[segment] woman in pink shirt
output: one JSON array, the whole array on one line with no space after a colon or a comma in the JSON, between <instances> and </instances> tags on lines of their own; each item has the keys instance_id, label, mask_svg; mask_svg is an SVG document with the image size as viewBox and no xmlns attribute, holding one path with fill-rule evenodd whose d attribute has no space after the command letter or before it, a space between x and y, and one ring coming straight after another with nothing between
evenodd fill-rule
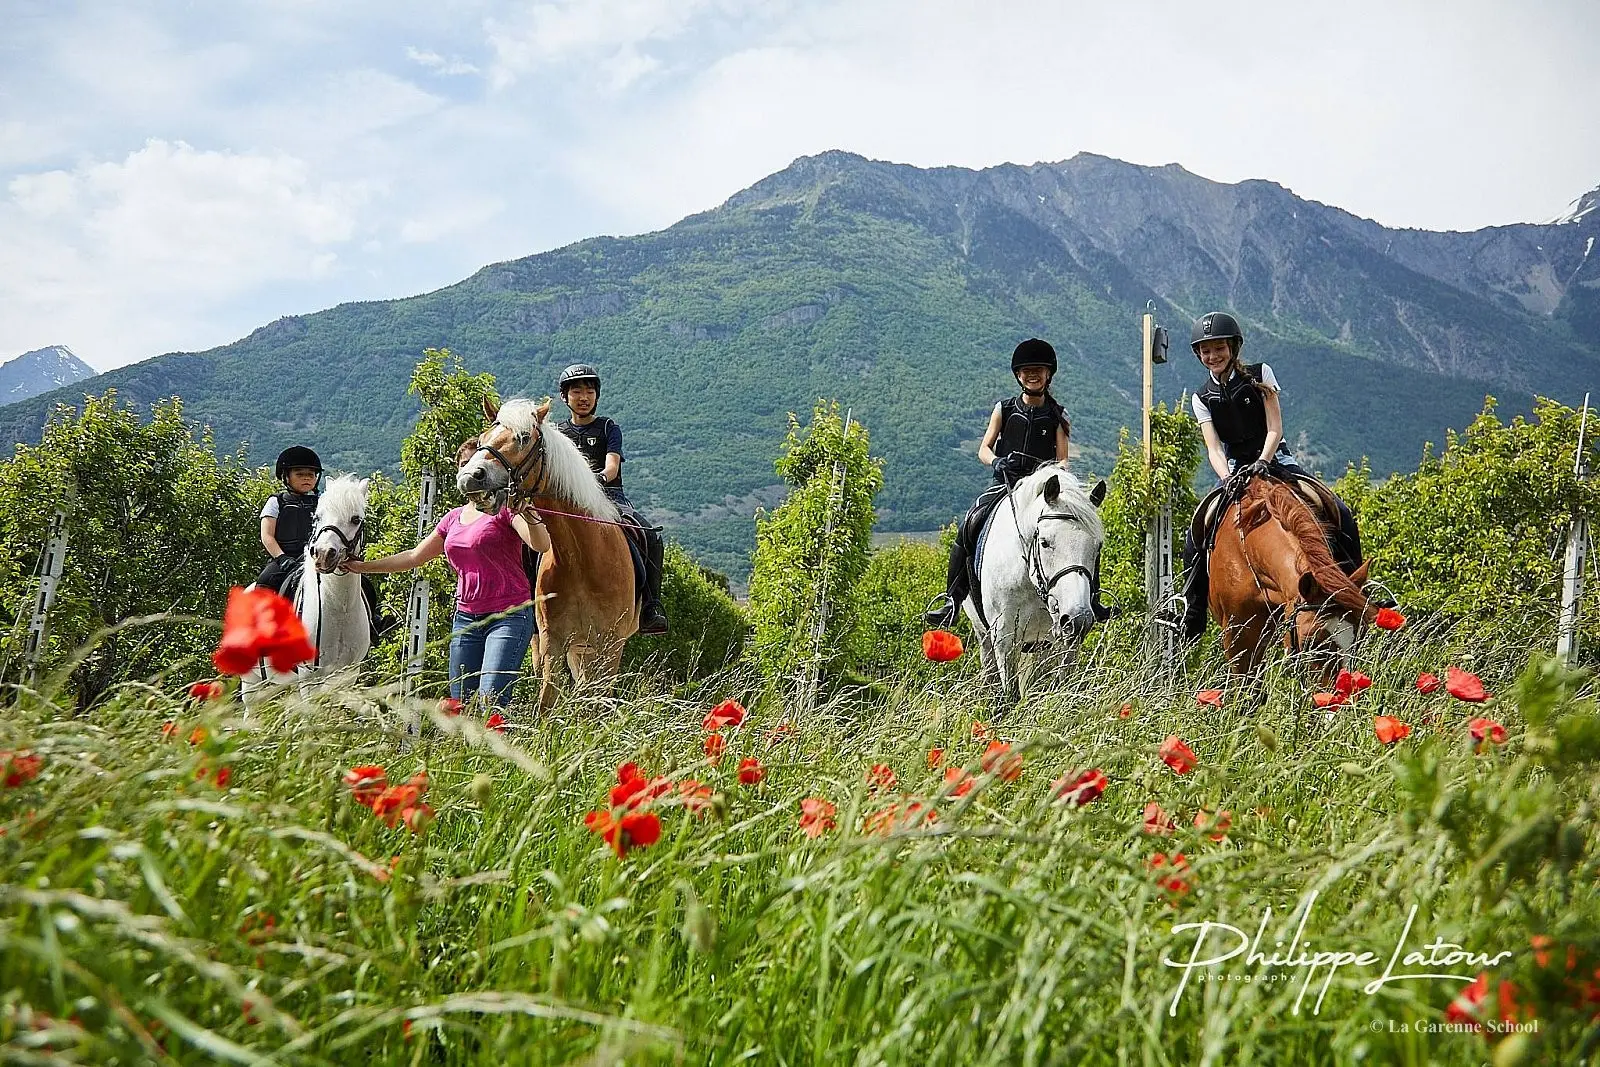
<instances>
[{"instance_id":1,"label":"woman in pink shirt","mask_svg":"<svg viewBox=\"0 0 1600 1067\"><path fill-rule=\"evenodd\" d=\"M536 513L514 514L508 509L487 515L470 502L447 513L428 536L413 549L371 561L349 563L350 571L389 573L413 569L443 554L458 575L456 592L457 606L449 649L450 694L464 701L476 692L484 702L506 707L532 638L534 620L530 585L522 564L522 545L541 553L551 550L550 536ZM477 452L477 439L470 439L458 453L458 468Z\"/></svg>"}]
</instances>

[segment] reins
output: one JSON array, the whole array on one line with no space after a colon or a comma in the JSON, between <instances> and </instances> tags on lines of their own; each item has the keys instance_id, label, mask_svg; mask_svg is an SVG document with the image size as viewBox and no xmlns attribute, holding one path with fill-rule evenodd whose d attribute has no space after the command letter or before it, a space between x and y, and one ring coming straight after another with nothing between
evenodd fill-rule
<instances>
[{"instance_id":1,"label":"reins","mask_svg":"<svg viewBox=\"0 0 1600 1067\"><path fill-rule=\"evenodd\" d=\"M1236 514L1236 532L1239 538L1241 556L1263 601L1267 606L1275 626L1285 630L1290 654L1297 655L1302 651L1297 627L1294 623L1299 614L1309 611L1320 615L1321 609L1296 595L1292 598L1296 603L1292 612L1287 593L1284 604L1274 604L1259 576L1246 546L1242 509L1244 493L1241 489L1240 496L1235 500Z\"/></svg>"}]
</instances>

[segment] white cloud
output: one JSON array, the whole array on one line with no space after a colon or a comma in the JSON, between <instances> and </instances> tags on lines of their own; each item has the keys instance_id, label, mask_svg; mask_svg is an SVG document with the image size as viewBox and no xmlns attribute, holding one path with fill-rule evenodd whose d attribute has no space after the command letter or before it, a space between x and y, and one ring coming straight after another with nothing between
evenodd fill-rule
<instances>
[{"instance_id":1,"label":"white cloud","mask_svg":"<svg viewBox=\"0 0 1600 1067\"><path fill-rule=\"evenodd\" d=\"M449 59L435 52L418 49L409 45L405 50L407 58L421 66L438 74L449 76L469 75L479 73L479 68L471 63L458 59Z\"/></svg>"},{"instance_id":2,"label":"white cloud","mask_svg":"<svg viewBox=\"0 0 1600 1067\"><path fill-rule=\"evenodd\" d=\"M184 311L204 315L212 306L267 284L325 278L338 268L338 249L356 237L359 213L369 194L361 185L315 182L305 162L286 155L201 151L181 142L151 141L122 160L15 177L0 204L0 279L0 351L22 350L43 343L71 343L104 366L185 344L186 333L163 334Z\"/></svg>"}]
</instances>

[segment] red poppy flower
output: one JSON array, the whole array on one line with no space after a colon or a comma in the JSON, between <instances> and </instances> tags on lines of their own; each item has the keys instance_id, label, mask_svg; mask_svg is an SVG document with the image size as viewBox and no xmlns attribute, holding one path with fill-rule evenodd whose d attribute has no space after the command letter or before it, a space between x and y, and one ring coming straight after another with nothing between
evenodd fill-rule
<instances>
[{"instance_id":1,"label":"red poppy flower","mask_svg":"<svg viewBox=\"0 0 1600 1067\"><path fill-rule=\"evenodd\" d=\"M1023 767L1023 757L1019 754L1011 754L1011 744L997 740L989 743L981 759L981 764L985 772L993 774L1007 782L1015 781L1021 775Z\"/></svg>"},{"instance_id":2,"label":"red poppy flower","mask_svg":"<svg viewBox=\"0 0 1600 1067\"><path fill-rule=\"evenodd\" d=\"M622 784L634 779L642 779L646 777L635 762L627 761L618 766L616 774L618 783Z\"/></svg>"},{"instance_id":3,"label":"red poppy flower","mask_svg":"<svg viewBox=\"0 0 1600 1067\"><path fill-rule=\"evenodd\" d=\"M1530 944L1533 949L1537 965L1541 968L1548 967L1549 962L1548 950L1553 943L1552 939L1546 934L1535 934L1530 937Z\"/></svg>"},{"instance_id":4,"label":"red poppy flower","mask_svg":"<svg viewBox=\"0 0 1600 1067\"><path fill-rule=\"evenodd\" d=\"M1481 1024L1483 1005L1488 993L1488 972L1482 972L1464 989L1452 1001L1446 1010L1446 1020L1453 1023Z\"/></svg>"},{"instance_id":5,"label":"red poppy flower","mask_svg":"<svg viewBox=\"0 0 1600 1067\"><path fill-rule=\"evenodd\" d=\"M439 699L437 706L437 710L442 713L449 716L455 716L460 714L462 709L463 703L460 699L449 696Z\"/></svg>"},{"instance_id":6,"label":"red poppy flower","mask_svg":"<svg viewBox=\"0 0 1600 1067\"><path fill-rule=\"evenodd\" d=\"M791 738L796 734L796 728L790 722L783 722L774 727L769 735L768 746L773 746Z\"/></svg>"},{"instance_id":7,"label":"red poppy flower","mask_svg":"<svg viewBox=\"0 0 1600 1067\"><path fill-rule=\"evenodd\" d=\"M250 945L259 946L271 938L275 933L276 919L272 913L257 912L246 916L239 928L240 935Z\"/></svg>"},{"instance_id":8,"label":"red poppy flower","mask_svg":"<svg viewBox=\"0 0 1600 1067\"><path fill-rule=\"evenodd\" d=\"M1404 615L1391 608L1384 607L1379 609L1373 621L1374 626L1384 630L1393 631L1402 628L1407 621Z\"/></svg>"},{"instance_id":9,"label":"red poppy flower","mask_svg":"<svg viewBox=\"0 0 1600 1067\"><path fill-rule=\"evenodd\" d=\"M1386 745L1390 745L1408 736L1411 731L1410 727L1395 717L1389 716L1377 716L1374 720L1374 727L1376 735L1380 741Z\"/></svg>"},{"instance_id":10,"label":"red poppy flower","mask_svg":"<svg viewBox=\"0 0 1600 1067\"><path fill-rule=\"evenodd\" d=\"M343 782L351 789L354 799L359 803L370 808L388 786L385 768L375 765L365 765L352 768L343 775Z\"/></svg>"},{"instance_id":11,"label":"red poppy flower","mask_svg":"<svg viewBox=\"0 0 1600 1067\"><path fill-rule=\"evenodd\" d=\"M1447 670L1446 689L1449 694L1465 702L1480 703L1486 700L1489 695L1484 689L1481 679L1475 674L1450 666Z\"/></svg>"},{"instance_id":12,"label":"red poppy flower","mask_svg":"<svg viewBox=\"0 0 1600 1067\"><path fill-rule=\"evenodd\" d=\"M703 750L710 763L715 766L720 760L726 746L726 740L721 734L713 733L705 737L703 744Z\"/></svg>"},{"instance_id":13,"label":"red poppy flower","mask_svg":"<svg viewBox=\"0 0 1600 1067\"><path fill-rule=\"evenodd\" d=\"M945 662L953 660L961 656L963 652L962 641L958 635L942 630L924 631L923 638L923 649L926 659L937 662Z\"/></svg>"},{"instance_id":14,"label":"red poppy flower","mask_svg":"<svg viewBox=\"0 0 1600 1067\"><path fill-rule=\"evenodd\" d=\"M286 673L292 671L297 665L315 658L316 650L309 642L305 629L289 601L271 590L262 588L247 591L235 586L230 592L224 616L222 637L213 656L214 665L224 674L242 675L254 669L265 658L275 672Z\"/></svg>"},{"instance_id":15,"label":"red poppy flower","mask_svg":"<svg viewBox=\"0 0 1600 1067\"><path fill-rule=\"evenodd\" d=\"M683 806L696 815L702 815L711 809L713 792L710 787L693 778L679 781L677 787Z\"/></svg>"},{"instance_id":16,"label":"red poppy flower","mask_svg":"<svg viewBox=\"0 0 1600 1067\"><path fill-rule=\"evenodd\" d=\"M1370 687L1372 683L1372 679L1361 671L1341 670L1336 679L1335 690L1348 696Z\"/></svg>"},{"instance_id":17,"label":"red poppy flower","mask_svg":"<svg viewBox=\"0 0 1600 1067\"><path fill-rule=\"evenodd\" d=\"M661 827L659 816L652 812L626 812L619 818L614 818L609 810L592 811L585 817L585 825L592 832L599 833L619 858L624 857L630 848L643 848L655 843L660 839Z\"/></svg>"},{"instance_id":18,"label":"red poppy flower","mask_svg":"<svg viewBox=\"0 0 1600 1067\"><path fill-rule=\"evenodd\" d=\"M1471 735L1480 748L1486 740L1490 743L1498 745L1505 742L1508 733L1503 725L1490 719L1480 717L1471 719L1468 724Z\"/></svg>"},{"instance_id":19,"label":"red poppy flower","mask_svg":"<svg viewBox=\"0 0 1600 1067\"><path fill-rule=\"evenodd\" d=\"M718 704L706 714L702 722L703 730L714 731L726 727L736 727L742 724L746 716L746 710L738 701L727 699Z\"/></svg>"},{"instance_id":20,"label":"red poppy flower","mask_svg":"<svg viewBox=\"0 0 1600 1067\"><path fill-rule=\"evenodd\" d=\"M404 1019L402 1022L402 1035L404 1041L411 1041L412 1035L413 1023L411 1019Z\"/></svg>"},{"instance_id":21,"label":"red poppy flower","mask_svg":"<svg viewBox=\"0 0 1600 1067\"><path fill-rule=\"evenodd\" d=\"M1336 692L1318 692L1313 694L1313 701L1315 706L1320 709L1325 709L1345 704L1347 700L1347 694Z\"/></svg>"},{"instance_id":22,"label":"red poppy flower","mask_svg":"<svg viewBox=\"0 0 1600 1067\"><path fill-rule=\"evenodd\" d=\"M801 801L802 813L799 824L801 829L808 837L815 838L835 826L836 807L820 797L808 797Z\"/></svg>"},{"instance_id":23,"label":"red poppy flower","mask_svg":"<svg viewBox=\"0 0 1600 1067\"><path fill-rule=\"evenodd\" d=\"M400 819L409 831L415 834L419 834L425 831L434 820L435 814L433 809L426 803L420 803L405 808L400 813Z\"/></svg>"},{"instance_id":24,"label":"red poppy flower","mask_svg":"<svg viewBox=\"0 0 1600 1067\"><path fill-rule=\"evenodd\" d=\"M0 773L6 788L15 788L37 777L42 768L42 758L28 750L23 750L18 752L0 751Z\"/></svg>"},{"instance_id":25,"label":"red poppy flower","mask_svg":"<svg viewBox=\"0 0 1600 1067\"><path fill-rule=\"evenodd\" d=\"M1231 828L1231 811L1226 809L1221 810L1214 814L1203 808L1195 814L1194 826L1209 837L1213 842L1220 842L1226 839L1226 831Z\"/></svg>"},{"instance_id":26,"label":"red poppy flower","mask_svg":"<svg viewBox=\"0 0 1600 1067\"><path fill-rule=\"evenodd\" d=\"M1196 700L1200 705L1221 708L1223 701L1223 691L1219 689L1208 689L1196 692Z\"/></svg>"},{"instance_id":27,"label":"red poppy flower","mask_svg":"<svg viewBox=\"0 0 1600 1067\"><path fill-rule=\"evenodd\" d=\"M988 736L988 727L986 723L980 722L974 722L971 728L971 736L977 740L985 740Z\"/></svg>"},{"instance_id":28,"label":"red poppy flower","mask_svg":"<svg viewBox=\"0 0 1600 1067\"><path fill-rule=\"evenodd\" d=\"M232 767L224 766L217 769L214 777L214 781L217 788L222 789L226 789L232 775Z\"/></svg>"},{"instance_id":29,"label":"red poppy flower","mask_svg":"<svg viewBox=\"0 0 1600 1067\"><path fill-rule=\"evenodd\" d=\"M1194 751L1176 735L1170 735L1163 743L1158 752L1160 759L1167 764L1177 773L1181 775L1189 773L1198 765L1198 759Z\"/></svg>"},{"instance_id":30,"label":"red poppy flower","mask_svg":"<svg viewBox=\"0 0 1600 1067\"><path fill-rule=\"evenodd\" d=\"M757 785L766 777L766 770L759 760L753 757L744 757L740 762L737 772L739 782L744 785Z\"/></svg>"},{"instance_id":31,"label":"red poppy flower","mask_svg":"<svg viewBox=\"0 0 1600 1067\"><path fill-rule=\"evenodd\" d=\"M204 701L219 698L225 694L225 688L220 682L210 681L199 681L191 684L188 691L190 697L199 701Z\"/></svg>"},{"instance_id":32,"label":"red poppy flower","mask_svg":"<svg viewBox=\"0 0 1600 1067\"><path fill-rule=\"evenodd\" d=\"M890 792L896 788L897 777L891 767L885 764L878 763L871 765L866 774L867 783L873 791Z\"/></svg>"},{"instance_id":33,"label":"red poppy flower","mask_svg":"<svg viewBox=\"0 0 1600 1067\"><path fill-rule=\"evenodd\" d=\"M488 717L484 724L486 729L498 732L505 733L508 722L504 716L499 712L495 712Z\"/></svg>"},{"instance_id":34,"label":"red poppy flower","mask_svg":"<svg viewBox=\"0 0 1600 1067\"><path fill-rule=\"evenodd\" d=\"M1099 767L1065 776L1053 783L1052 788L1056 801L1074 807L1083 806L1099 798L1108 786L1108 780Z\"/></svg>"},{"instance_id":35,"label":"red poppy flower","mask_svg":"<svg viewBox=\"0 0 1600 1067\"><path fill-rule=\"evenodd\" d=\"M393 828L406 808L417 806L428 787L428 779L425 772L420 772L403 784L388 786L381 791L371 805L374 815L383 820L387 826Z\"/></svg>"},{"instance_id":36,"label":"red poppy flower","mask_svg":"<svg viewBox=\"0 0 1600 1067\"><path fill-rule=\"evenodd\" d=\"M927 764L929 768L936 768L942 764L944 753L942 748L935 747L930 749L927 755Z\"/></svg>"},{"instance_id":37,"label":"red poppy flower","mask_svg":"<svg viewBox=\"0 0 1600 1067\"><path fill-rule=\"evenodd\" d=\"M1421 672L1416 678L1416 689L1423 694L1430 694L1435 692L1441 687L1441 681L1438 676L1427 672Z\"/></svg>"},{"instance_id":38,"label":"red poppy flower","mask_svg":"<svg viewBox=\"0 0 1600 1067\"><path fill-rule=\"evenodd\" d=\"M620 782L610 790L610 803L613 808L620 807L634 808L648 802L648 781L641 776L635 776Z\"/></svg>"},{"instance_id":39,"label":"red poppy flower","mask_svg":"<svg viewBox=\"0 0 1600 1067\"><path fill-rule=\"evenodd\" d=\"M181 730L174 721L165 721L161 727L160 734L164 741L174 739Z\"/></svg>"},{"instance_id":40,"label":"red poppy flower","mask_svg":"<svg viewBox=\"0 0 1600 1067\"><path fill-rule=\"evenodd\" d=\"M944 780L952 785L947 787L951 796L962 797L968 794L972 789L976 780L963 768L953 766L945 769Z\"/></svg>"},{"instance_id":41,"label":"red poppy flower","mask_svg":"<svg viewBox=\"0 0 1600 1067\"><path fill-rule=\"evenodd\" d=\"M1170 893L1181 894L1188 892L1190 887L1183 875L1190 869L1185 856L1181 853L1170 854L1155 854L1148 862L1148 868L1156 874L1157 884Z\"/></svg>"},{"instance_id":42,"label":"red poppy flower","mask_svg":"<svg viewBox=\"0 0 1600 1067\"><path fill-rule=\"evenodd\" d=\"M864 816L862 830L869 834L887 835L897 828L902 827L910 829L937 822L938 812L930 805L918 800L908 800L903 803L896 803Z\"/></svg>"},{"instance_id":43,"label":"red poppy flower","mask_svg":"<svg viewBox=\"0 0 1600 1067\"><path fill-rule=\"evenodd\" d=\"M1125 719L1131 716L1133 712L1133 707L1131 702L1124 702L1118 712L1119 718Z\"/></svg>"},{"instance_id":44,"label":"red poppy flower","mask_svg":"<svg viewBox=\"0 0 1600 1067\"><path fill-rule=\"evenodd\" d=\"M1144 832L1152 834L1168 835L1174 832L1175 826L1172 820L1158 803L1152 801L1145 806L1144 813Z\"/></svg>"},{"instance_id":45,"label":"red poppy flower","mask_svg":"<svg viewBox=\"0 0 1600 1067\"><path fill-rule=\"evenodd\" d=\"M196 727L190 734L188 738L188 743L192 746L197 746L204 743L208 735L205 727Z\"/></svg>"}]
</instances>

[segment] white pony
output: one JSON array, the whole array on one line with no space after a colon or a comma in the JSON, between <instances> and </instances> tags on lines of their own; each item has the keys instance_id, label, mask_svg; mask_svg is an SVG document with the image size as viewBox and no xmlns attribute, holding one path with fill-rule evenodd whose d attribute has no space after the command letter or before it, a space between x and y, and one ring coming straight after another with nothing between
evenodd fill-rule
<instances>
[{"instance_id":1,"label":"white pony","mask_svg":"<svg viewBox=\"0 0 1600 1067\"><path fill-rule=\"evenodd\" d=\"M1000 683L1008 697L1020 699L1020 655L1054 646L1063 652L1063 662L1070 662L1094 621L1090 584L1098 565L1105 532L1097 510L1107 488L1102 480L1087 494L1074 476L1058 463L1048 463L1014 485L1010 500L1001 500L992 511L978 564L982 614L973 596L966 598L962 606L978 637L985 676Z\"/></svg>"},{"instance_id":2,"label":"white pony","mask_svg":"<svg viewBox=\"0 0 1600 1067\"><path fill-rule=\"evenodd\" d=\"M360 575L343 569L347 560L360 558L365 548L365 517L369 480L345 474L330 480L319 497L313 521L313 531L302 556L298 571L285 584L285 590L319 655L290 674L273 671L264 661L243 679L242 693L247 703L262 690L299 681L303 688L321 681L334 672L360 662L371 648L371 626Z\"/></svg>"}]
</instances>

